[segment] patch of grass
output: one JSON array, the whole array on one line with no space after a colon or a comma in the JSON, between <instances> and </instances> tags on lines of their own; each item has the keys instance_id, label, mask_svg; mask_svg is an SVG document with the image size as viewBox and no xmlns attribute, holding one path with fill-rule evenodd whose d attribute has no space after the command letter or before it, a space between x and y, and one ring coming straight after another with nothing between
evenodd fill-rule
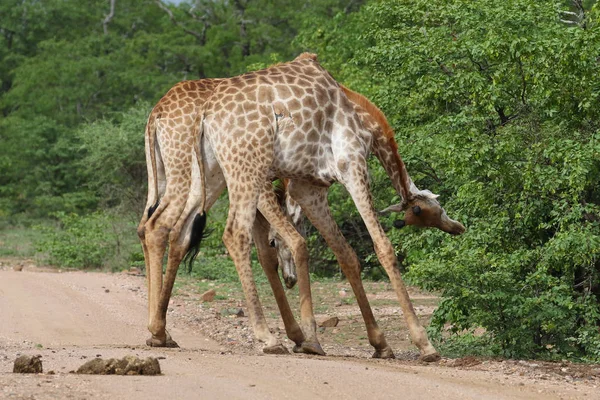
<instances>
[{"instance_id":1,"label":"patch of grass","mask_svg":"<svg viewBox=\"0 0 600 400\"><path fill-rule=\"evenodd\" d=\"M476 335L470 332L461 335L457 335L446 338L441 338L430 335L434 344L437 348L444 356L452 358L459 358L469 356L494 357L499 353L500 349L497 345L488 334Z\"/></svg>"},{"instance_id":2,"label":"patch of grass","mask_svg":"<svg viewBox=\"0 0 600 400\"><path fill-rule=\"evenodd\" d=\"M19 226L3 226L0 232L0 256L20 258L32 258L38 255L35 246L35 242L39 240L43 236L42 232L33 229L29 227Z\"/></svg>"}]
</instances>

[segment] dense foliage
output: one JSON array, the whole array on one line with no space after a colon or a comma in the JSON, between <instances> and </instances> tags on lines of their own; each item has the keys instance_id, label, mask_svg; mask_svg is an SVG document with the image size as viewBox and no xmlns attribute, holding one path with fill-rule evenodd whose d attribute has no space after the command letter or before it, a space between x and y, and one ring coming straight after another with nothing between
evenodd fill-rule
<instances>
[{"instance_id":1,"label":"dense foliage","mask_svg":"<svg viewBox=\"0 0 600 400\"><path fill-rule=\"evenodd\" d=\"M441 291L445 299L433 318L432 331L443 338L449 325L452 333L474 332L475 328L485 328L483 341L493 344L495 351L507 356L570 355L599 360L600 230L600 187L599 76L600 32L595 13L587 12L570 23L561 20L567 5L552 1L420 1L403 2L382 1L365 6L357 15L334 22L335 30L321 29L319 40L322 49L344 49L332 54L331 65L340 66L348 56L355 62L341 70L378 101L396 128L401 151L410 171L420 185L439 193L449 212L468 225L468 233L457 240L435 231L410 231L391 234L400 243L412 281L426 288ZM392 201L389 190L378 192L380 200ZM358 75L368 69L369 78Z\"/></svg>"},{"instance_id":2,"label":"dense foliage","mask_svg":"<svg viewBox=\"0 0 600 400\"><path fill-rule=\"evenodd\" d=\"M300 10L292 1L195 1L175 6L156 1L117 0L113 18L107 1L7 1L0 6L0 215L17 222L27 217L53 217L61 230L48 232L42 245L60 264L78 266L105 265L122 253L121 262L140 261L134 226L144 200L145 168L142 130L150 107L173 83L185 79L232 75L291 58L301 51L313 51L338 80L370 97L381 107L396 130L400 151L417 186L435 191L450 215L466 224L468 233L456 239L438 231L409 229L389 231L411 282L443 294L429 331L447 348L518 357L565 357L600 361L600 106L600 27L594 1L564 0L469 1L465 0L378 0L365 3L328 0L304 2ZM330 192L336 218L364 262L366 276L381 278L369 239L350 199L338 185ZM219 202L211 214L214 235L208 239L199 259L209 278L231 278L234 270L219 241L227 204ZM336 273L336 262L315 232L309 237L314 271L323 274ZM382 208L398 200L377 160L371 160L376 205ZM130 221L131 236L126 236L123 221Z\"/></svg>"}]
</instances>

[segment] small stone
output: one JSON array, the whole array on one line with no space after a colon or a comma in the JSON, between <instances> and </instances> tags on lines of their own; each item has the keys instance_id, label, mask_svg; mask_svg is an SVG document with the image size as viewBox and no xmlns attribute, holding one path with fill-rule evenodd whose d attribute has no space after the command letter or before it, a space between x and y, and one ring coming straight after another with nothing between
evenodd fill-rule
<instances>
[{"instance_id":1,"label":"small stone","mask_svg":"<svg viewBox=\"0 0 600 400\"><path fill-rule=\"evenodd\" d=\"M13 270L19 272L23 270L23 265L17 265L13 267Z\"/></svg>"},{"instance_id":2,"label":"small stone","mask_svg":"<svg viewBox=\"0 0 600 400\"><path fill-rule=\"evenodd\" d=\"M13 373L43 373L42 361L41 360L42 356L40 355L32 356L22 355L15 360L13 369Z\"/></svg>"},{"instance_id":3,"label":"small stone","mask_svg":"<svg viewBox=\"0 0 600 400\"><path fill-rule=\"evenodd\" d=\"M245 314L242 308L239 308L236 313L236 317L240 318L245 317Z\"/></svg>"},{"instance_id":4,"label":"small stone","mask_svg":"<svg viewBox=\"0 0 600 400\"><path fill-rule=\"evenodd\" d=\"M109 289L105 289L105 293L109 293L111 291Z\"/></svg>"},{"instance_id":5,"label":"small stone","mask_svg":"<svg viewBox=\"0 0 600 400\"><path fill-rule=\"evenodd\" d=\"M201 297L202 301L207 302L212 302L214 299L216 295L216 290L214 289L210 289L202 294Z\"/></svg>"},{"instance_id":6,"label":"small stone","mask_svg":"<svg viewBox=\"0 0 600 400\"><path fill-rule=\"evenodd\" d=\"M335 327L337 326L339 322L339 318L335 316L334 317L330 317L323 320L319 323L319 326L322 327Z\"/></svg>"}]
</instances>

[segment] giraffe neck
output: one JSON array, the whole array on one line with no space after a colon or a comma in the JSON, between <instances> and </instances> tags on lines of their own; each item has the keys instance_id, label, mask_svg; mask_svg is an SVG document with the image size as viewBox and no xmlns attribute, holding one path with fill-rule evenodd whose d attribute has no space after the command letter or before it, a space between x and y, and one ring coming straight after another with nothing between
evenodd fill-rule
<instances>
[{"instance_id":1,"label":"giraffe neck","mask_svg":"<svg viewBox=\"0 0 600 400\"><path fill-rule=\"evenodd\" d=\"M347 97L353 104L363 123L365 128L373 135L372 151L380 161L386 172L389 176L396 191L402 197L402 204L405 205L409 203L419 191L409 175L404 163L401 158L398 152L398 147L394 137L394 132L382 111L365 97L341 85Z\"/></svg>"}]
</instances>

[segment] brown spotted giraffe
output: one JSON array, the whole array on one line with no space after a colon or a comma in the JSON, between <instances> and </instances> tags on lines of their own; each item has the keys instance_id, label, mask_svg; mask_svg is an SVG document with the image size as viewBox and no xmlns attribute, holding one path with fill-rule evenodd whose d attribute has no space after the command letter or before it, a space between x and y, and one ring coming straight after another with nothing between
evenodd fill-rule
<instances>
[{"instance_id":1,"label":"brown spotted giraffe","mask_svg":"<svg viewBox=\"0 0 600 400\"><path fill-rule=\"evenodd\" d=\"M395 188L403 200L400 204L389 207L385 211L406 211L405 220L397 220L394 225L398 227L409 225L436 227L451 234L462 234L465 229L463 225L449 218L436 200L437 196L427 190L419 190L410 178L398 153L393 131L383 113L365 97L342 86L342 90L351 102L364 127L372 136L371 150L377 157L390 177ZM312 220L317 222L316 226L321 232L334 252L353 289L367 327L369 339L376 349L374 357L394 357L391 349L386 350L385 340L380 332L369 305L360 279L358 258L353 250L344 239L331 216L327 203L326 189L312 193L313 204L322 205L317 211L313 206ZM269 234L271 245L277 249L280 268L289 275L294 269L292 255L274 229ZM285 210L295 226L302 226L302 217L300 205L286 192L284 204ZM396 289L405 291L396 269L390 277ZM424 353L423 358L431 362L437 358L435 353ZM415 318L410 306L411 313L404 313L407 319Z\"/></svg>"},{"instance_id":2,"label":"brown spotted giraffe","mask_svg":"<svg viewBox=\"0 0 600 400\"><path fill-rule=\"evenodd\" d=\"M388 210L407 209L407 220L422 225L436 225L443 211L433 196L413 195L409 191L410 183L392 140L386 137L384 141L375 143L372 134L364 128L359 116L342 88L318 63L315 56L304 54L289 63L281 64L268 69L222 80L206 103L202 132L208 139L227 182L230 204L229 213L223 239L236 265L247 296L254 286L250 266L250 240L257 207L262 208L260 194L274 177L291 179L288 190L336 254L348 279L352 282L359 304L367 322L370 342L376 348L375 357L389 357L393 354L375 323L360 280L357 258L341 235L331 216L326 199L327 188L335 181L342 183L353 199L373 240L377 256L387 272L396 291L413 340L420 350L423 359L431 360L439 357L415 315L407 292L401 279L394 250L377 219L377 213L374 209L368 181L367 160L372 144L376 155L381 148L389 149L396 164L392 177L394 186L404 198L403 204ZM310 305L310 287L304 266L297 269L302 311ZM440 226L452 233L460 233L465 229L457 222ZM301 323L305 334L314 328L314 318L310 326L305 319Z\"/></svg>"},{"instance_id":3,"label":"brown spotted giraffe","mask_svg":"<svg viewBox=\"0 0 600 400\"><path fill-rule=\"evenodd\" d=\"M367 189L367 204L371 207L366 174L365 149L370 149L370 137L363 132L352 108L337 84L318 64L313 56L302 56L293 62L262 71L222 81L217 84L205 117L205 132L216 152L203 155L210 161L215 153L228 180L231 208L224 240L236 262L247 297L253 286L252 276L247 273L249 264L240 266L248 252L237 252L240 247L249 246L249 232L247 221L252 219L257 204L261 209L261 185L257 183L263 180L262 191L268 193L264 179L278 174L294 178L296 197L302 194L302 189L321 189L337 179L349 188L362 214L370 211L358 202L362 190ZM288 152L285 156L301 154L299 162L313 168L302 171L290 164L277 164L282 145L288 138L292 145L299 144L293 153ZM416 319L408 319L409 326L416 325L418 329L410 330L425 359L437 355ZM372 341L376 349L375 355L384 357L393 355L378 329ZM310 306L310 291L307 274L299 276L302 310ZM210 189L209 178L214 177L208 173L205 187L196 190L198 205L211 196L201 191ZM407 315L410 301L400 289L399 297ZM305 332L315 331L311 308L309 324L303 321ZM250 200L255 206L244 207L245 189L250 189ZM149 193L148 210L159 196ZM211 125L219 130L229 134L219 137L219 133L210 133ZM249 135L238 129L245 122ZM251 315L256 305L249 301ZM242 229L235 223L242 217ZM360 178L351 186L353 176ZM262 170L263 176L252 173ZM349 178L344 176L347 172L353 172ZM310 202L302 207L310 209ZM385 266L391 260L382 260ZM261 154L264 158L251 158ZM309 124L312 118L316 126ZM225 145L217 149L219 143ZM163 322L163 342L165 337ZM144 240L144 228L141 236Z\"/></svg>"},{"instance_id":4,"label":"brown spotted giraffe","mask_svg":"<svg viewBox=\"0 0 600 400\"><path fill-rule=\"evenodd\" d=\"M146 153L148 172L148 197L145 212L138 228L147 267L149 329L152 335L146 342L152 346L177 346L166 330L166 313L178 266L186 255L192 260L200 243L205 222L205 214L225 188L225 180L209 143L200 143L198 130L205 103L221 80L186 81L176 85L159 101L150 114L146 130ZM283 288L277 274L277 257L275 252L268 244L269 222L258 212L254 238L260 260L284 317L291 314ZM270 353L288 352L270 332L263 315L255 290L250 296L249 305L254 312L250 312L256 336L266 343L265 352ZM324 354L316 338L316 329L308 330L308 341L293 318L285 321L288 337L296 343L293 351L317 354ZM272 190L260 195L262 211L265 215L274 215L281 221L286 222ZM279 227L283 233L290 232L288 239L299 255L297 262L306 264L307 256L303 239L288 222L288 226ZM168 262L164 282L162 272L162 259L169 243ZM315 317L303 315L309 321Z\"/></svg>"}]
</instances>

